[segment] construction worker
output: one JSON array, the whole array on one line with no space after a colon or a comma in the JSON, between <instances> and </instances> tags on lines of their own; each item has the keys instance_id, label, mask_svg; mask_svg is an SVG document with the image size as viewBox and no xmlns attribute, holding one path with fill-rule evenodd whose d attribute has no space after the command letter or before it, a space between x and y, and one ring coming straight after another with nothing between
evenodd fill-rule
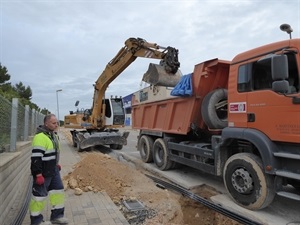
<instances>
[{"instance_id":1,"label":"construction worker","mask_svg":"<svg viewBox=\"0 0 300 225\"><path fill-rule=\"evenodd\" d=\"M32 142L31 171L33 177L32 196L29 208L30 213L31 225L40 225L63 224L68 224L68 219L64 217L64 189L60 173L61 168L58 163L60 150L59 143L59 139L56 131L58 127L58 122L56 117L53 113L45 116L44 121L44 125L39 126ZM51 212L50 221L44 221L42 212L46 205L48 193L51 206Z\"/></svg>"}]
</instances>

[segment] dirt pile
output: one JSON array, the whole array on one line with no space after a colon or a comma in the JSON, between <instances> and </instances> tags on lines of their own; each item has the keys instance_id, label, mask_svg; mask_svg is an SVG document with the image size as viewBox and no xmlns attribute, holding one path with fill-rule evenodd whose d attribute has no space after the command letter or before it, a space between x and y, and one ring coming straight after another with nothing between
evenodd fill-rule
<instances>
[{"instance_id":1,"label":"dirt pile","mask_svg":"<svg viewBox=\"0 0 300 225\"><path fill-rule=\"evenodd\" d=\"M74 171L63 178L73 188L79 188L84 191L92 191L96 192L101 191L105 191L117 205L122 205L121 202L125 200L138 200L144 204L152 213L149 217L155 216L159 223L164 224L169 224L169 221L174 221L174 224L183 224L182 219L180 204L178 203L180 196L167 190L163 190L159 188L148 178L138 171L112 158L108 155L97 152L85 152L80 154L82 155L82 160L74 166Z\"/></svg>"},{"instance_id":2,"label":"dirt pile","mask_svg":"<svg viewBox=\"0 0 300 225\"><path fill-rule=\"evenodd\" d=\"M64 177L64 181L76 191L81 190L82 192L89 191L99 192L104 191L109 195L116 205L118 205L130 224L157 225L161 224L168 225L190 225L207 224L211 225L224 224L232 225L237 223L195 202L172 191L160 188L149 178L145 176L144 172L131 167L106 154L99 152L92 151L92 152L81 152L82 160L74 166L74 171ZM145 210L134 214L128 211L124 206L123 201L135 201L137 200L145 206ZM214 190L204 186L194 192L208 197L215 194Z\"/></svg>"}]
</instances>

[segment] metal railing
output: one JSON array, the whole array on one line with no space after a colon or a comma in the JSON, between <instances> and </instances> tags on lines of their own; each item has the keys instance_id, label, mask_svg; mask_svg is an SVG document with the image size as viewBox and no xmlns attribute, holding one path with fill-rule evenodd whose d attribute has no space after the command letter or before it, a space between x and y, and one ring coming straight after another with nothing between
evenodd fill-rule
<instances>
[{"instance_id":1,"label":"metal railing","mask_svg":"<svg viewBox=\"0 0 300 225\"><path fill-rule=\"evenodd\" d=\"M34 135L37 127L43 124L44 115L34 109L31 109L27 104L25 107L20 104L18 98L13 98L11 103L0 94L0 153L7 152L11 152L16 151L16 146L17 142L22 141L28 141L30 136Z\"/></svg>"}]
</instances>

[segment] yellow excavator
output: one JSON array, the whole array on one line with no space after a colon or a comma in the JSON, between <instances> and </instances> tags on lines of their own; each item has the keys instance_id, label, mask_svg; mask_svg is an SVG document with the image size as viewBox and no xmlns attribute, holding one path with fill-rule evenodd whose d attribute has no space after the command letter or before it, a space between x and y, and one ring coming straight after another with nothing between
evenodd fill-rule
<instances>
[{"instance_id":1,"label":"yellow excavator","mask_svg":"<svg viewBox=\"0 0 300 225\"><path fill-rule=\"evenodd\" d=\"M125 46L121 48L117 54L106 66L104 70L95 83L94 88L94 92L92 108L74 112L70 110L70 115L64 116L64 126L67 128L74 128L71 131L74 148L77 147L78 151L97 145L109 145L111 149L121 150L123 146L127 144L128 130L122 133L117 129L124 126L125 116L123 106L122 97L116 97L105 98L105 92L109 84L118 76L138 57L154 59L160 59L159 65L150 63L148 70L141 79L151 85L173 87L180 81L181 73L179 70L180 64L178 60L178 50L172 47L162 47L155 43L150 43L141 38L130 38L125 41ZM77 100L75 106L79 105Z\"/></svg>"}]
</instances>

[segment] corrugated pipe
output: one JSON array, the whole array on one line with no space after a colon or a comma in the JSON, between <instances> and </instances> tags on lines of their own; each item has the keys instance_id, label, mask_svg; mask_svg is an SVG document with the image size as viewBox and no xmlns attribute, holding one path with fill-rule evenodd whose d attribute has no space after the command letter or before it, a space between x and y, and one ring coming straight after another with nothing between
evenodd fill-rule
<instances>
[{"instance_id":1,"label":"corrugated pipe","mask_svg":"<svg viewBox=\"0 0 300 225\"><path fill-rule=\"evenodd\" d=\"M24 219L27 213L30 200L31 197L32 177L31 175L28 183L27 190L25 198L25 201L24 201L22 206L18 214L14 220L11 224L12 225L22 225Z\"/></svg>"}]
</instances>

